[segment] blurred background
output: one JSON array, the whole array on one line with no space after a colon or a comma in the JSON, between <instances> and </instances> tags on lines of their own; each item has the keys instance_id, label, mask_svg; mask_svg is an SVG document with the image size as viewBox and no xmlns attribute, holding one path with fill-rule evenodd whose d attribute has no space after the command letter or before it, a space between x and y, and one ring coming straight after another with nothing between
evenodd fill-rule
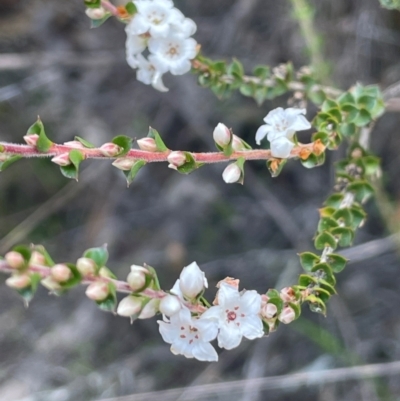
<instances>
[{"instance_id":1,"label":"blurred background","mask_svg":"<svg viewBox=\"0 0 400 401\"><path fill-rule=\"evenodd\" d=\"M221 353L219 364L209 364L174 356L159 335L156 319L134 322L102 312L84 296L84 288L75 289L60 299L51 297L42 287L27 310L16 293L4 285L5 277L0 277L0 401L81 401L106 399L116 401L172 399L268 401L299 400L350 401L400 400L400 382L397 374L370 380L312 380L294 381L294 374L373 363L387 363L400 360L400 284L398 248L392 235L400 223L400 155L399 114L387 113L372 132L371 147L383 160L384 169L378 207L374 200L367 205L369 220L357 234L355 248L343 252L352 262L338 278L338 297L331 298L326 319L305 310L299 321L255 342L243 341L238 349ZM245 186L223 184L221 174L225 165L206 166L189 176L182 176L160 164L145 167L128 190L122 173L106 162L84 162L79 183L67 180L49 160L22 160L0 175L0 255L18 243L42 243L57 262L74 261L88 248L108 243L110 255L109 267L121 278L126 278L130 264L148 263L157 269L164 289L170 288L184 266L195 260L209 277L211 299L217 282L228 275L240 278L242 287L264 292L269 288L294 284L301 270L296 253L312 249L312 240L318 219L317 211L333 186L333 162L344 154L345 148L329 155L325 166L309 171L296 162L289 162L280 177L272 180L263 162L247 163ZM21 143L26 130L40 114L49 137L56 142L65 142L77 135L99 145L120 134L138 138L146 136L149 124L160 131L169 149L208 151L213 150L212 130L221 121L254 146L254 133L270 109L288 104L285 96L258 107L253 101L237 95L221 102L208 90L198 87L195 75L165 78L170 93L162 94L138 82L124 58L124 26L112 19L92 31L81 0L0 0L0 140ZM249 73L256 64L274 65L292 60L296 68L307 65L309 57L290 1L259 0L175 1L176 6L199 25L196 37L205 55L214 58L240 58ZM344 90L358 81L364 84L379 83L384 88L400 79L400 12L383 10L377 0L313 0L317 29L323 40L323 57L331 69L331 82ZM238 380L285 375L267 388L253 384L235 385ZM229 382L225 387L197 387L195 394L190 387ZM300 141L307 141L309 134L300 134ZM181 388L173 393L162 393L170 388Z\"/></svg>"}]
</instances>

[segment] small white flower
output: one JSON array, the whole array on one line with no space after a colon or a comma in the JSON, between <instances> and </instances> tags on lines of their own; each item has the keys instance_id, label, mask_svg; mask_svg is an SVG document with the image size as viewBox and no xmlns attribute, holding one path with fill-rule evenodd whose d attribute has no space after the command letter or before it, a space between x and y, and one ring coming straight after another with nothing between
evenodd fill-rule
<instances>
[{"instance_id":1,"label":"small white flower","mask_svg":"<svg viewBox=\"0 0 400 401\"><path fill-rule=\"evenodd\" d=\"M170 31L170 23L179 18L179 13L176 13L172 1L160 0L154 0L152 1L136 1L136 4L138 11L130 21L127 27L127 32L134 35L140 35L149 32L152 37L166 37Z\"/></svg>"},{"instance_id":2,"label":"small white flower","mask_svg":"<svg viewBox=\"0 0 400 401\"><path fill-rule=\"evenodd\" d=\"M284 137L291 139L296 131L300 131L310 129L311 125L304 115L307 111L304 109L300 109L290 108L284 109L280 107L269 112L268 114L263 120L267 123L261 126L257 131L256 136L256 143L259 144L266 135L270 142L279 137Z\"/></svg>"},{"instance_id":3,"label":"small white flower","mask_svg":"<svg viewBox=\"0 0 400 401\"><path fill-rule=\"evenodd\" d=\"M171 33L179 35L186 38L191 36L196 32L197 28L197 26L193 20L189 18L186 18L180 10L176 9L174 11L175 14L173 19L171 22Z\"/></svg>"},{"instance_id":4,"label":"small white flower","mask_svg":"<svg viewBox=\"0 0 400 401\"><path fill-rule=\"evenodd\" d=\"M138 69L137 74L137 79L141 82L148 85L152 85L155 89L161 92L167 92L168 88L165 87L163 83L162 78L163 73L157 69L157 67L152 63L145 59L142 55L138 55L137 60L137 65Z\"/></svg>"},{"instance_id":5,"label":"small white flower","mask_svg":"<svg viewBox=\"0 0 400 401\"><path fill-rule=\"evenodd\" d=\"M150 39L148 45L150 53L152 53L149 57L149 61L155 66L157 70L163 73L169 71L174 75L182 75L190 71L191 67L191 60L197 55L197 42L191 38L185 38L176 34L165 38L161 38L157 39L153 38Z\"/></svg>"},{"instance_id":6,"label":"small white flower","mask_svg":"<svg viewBox=\"0 0 400 401\"><path fill-rule=\"evenodd\" d=\"M207 319L202 316L198 319L193 319L188 309L182 309L177 313L171 316L169 322L158 321L160 333L165 341L171 345L171 352L177 355L183 355L187 358L195 358L201 361L218 361L218 354L209 342L216 338L218 331L217 322L211 319Z\"/></svg>"},{"instance_id":7,"label":"small white flower","mask_svg":"<svg viewBox=\"0 0 400 401\"><path fill-rule=\"evenodd\" d=\"M180 275L179 283L179 287L181 291L184 296L190 299L194 298L202 292L204 288L208 288L208 283L204 273L199 267L195 261L188 266L184 267Z\"/></svg>"},{"instance_id":8,"label":"small white flower","mask_svg":"<svg viewBox=\"0 0 400 401\"><path fill-rule=\"evenodd\" d=\"M143 52L146 48L148 39L142 36L130 34L128 28L129 24L126 29L127 34L126 47L126 56L128 64L133 68L138 68L139 64L138 55Z\"/></svg>"},{"instance_id":9,"label":"small white flower","mask_svg":"<svg viewBox=\"0 0 400 401\"><path fill-rule=\"evenodd\" d=\"M227 349L232 349L239 346L243 336L251 340L262 337L264 334L262 321L259 315L261 304L261 296L254 290L239 293L237 289L225 283L221 283L218 295L218 305L210 307L202 316L202 318L209 318L217 321L220 330L218 336L218 343L219 347Z\"/></svg>"}]
</instances>

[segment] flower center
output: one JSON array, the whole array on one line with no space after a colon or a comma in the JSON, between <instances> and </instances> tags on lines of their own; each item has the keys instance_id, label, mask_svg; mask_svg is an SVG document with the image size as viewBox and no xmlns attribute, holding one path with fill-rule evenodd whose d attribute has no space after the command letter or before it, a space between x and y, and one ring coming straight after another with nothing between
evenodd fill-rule
<instances>
[{"instance_id":1,"label":"flower center","mask_svg":"<svg viewBox=\"0 0 400 401\"><path fill-rule=\"evenodd\" d=\"M184 339L190 343L188 344L192 344L194 341L199 340L198 330L196 327L192 326L181 326L181 332L183 332L180 336L181 339Z\"/></svg>"},{"instance_id":2,"label":"flower center","mask_svg":"<svg viewBox=\"0 0 400 401\"><path fill-rule=\"evenodd\" d=\"M165 14L161 13L162 14L155 12L157 11L152 11L148 16L149 21L153 24L155 25L159 25L159 24L163 23L163 22L165 18Z\"/></svg>"},{"instance_id":3,"label":"flower center","mask_svg":"<svg viewBox=\"0 0 400 401\"><path fill-rule=\"evenodd\" d=\"M169 43L168 48L167 52L166 50L166 55L172 58L179 56L179 45L175 44L174 46L172 43Z\"/></svg>"},{"instance_id":4,"label":"flower center","mask_svg":"<svg viewBox=\"0 0 400 401\"><path fill-rule=\"evenodd\" d=\"M228 321L233 321L235 320L237 316L235 312L231 311L230 310L227 314Z\"/></svg>"}]
</instances>

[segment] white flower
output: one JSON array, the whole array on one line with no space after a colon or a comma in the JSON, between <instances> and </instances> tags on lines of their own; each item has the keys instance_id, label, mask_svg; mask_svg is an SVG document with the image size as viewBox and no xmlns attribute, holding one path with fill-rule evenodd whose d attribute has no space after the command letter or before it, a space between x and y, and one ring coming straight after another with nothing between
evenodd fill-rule
<instances>
[{"instance_id":1,"label":"white flower","mask_svg":"<svg viewBox=\"0 0 400 401\"><path fill-rule=\"evenodd\" d=\"M170 31L170 24L175 20L179 19L180 15L174 7L172 1L160 0L155 0L151 1L135 1L138 11L134 16L127 26L127 30L130 34L137 35L143 34L149 32L152 37L166 37Z\"/></svg>"},{"instance_id":2,"label":"white flower","mask_svg":"<svg viewBox=\"0 0 400 401\"><path fill-rule=\"evenodd\" d=\"M184 296L190 299L194 298L202 292L204 288L208 288L208 283L204 273L199 267L195 261L188 266L184 267L180 275L179 284L180 290ZM174 292L175 294L180 296Z\"/></svg>"},{"instance_id":3,"label":"white flower","mask_svg":"<svg viewBox=\"0 0 400 401\"><path fill-rule=\"evenodd\" d=\"M141 82L148 85L150 84L157 90L164 92L168 91L168 88L165 87L163 83L162 78L163 73L157 69L157 67L152 63L145 59L142 55L138 55L137 60L138 64L137 65L138 69L137 74L137 79Z\"/></svg>"},{"instance_id":4,"label":"white flower","mask_svg":"<svg viewBox=\"0 0 400 401\"><path fill-rule=\"evenodd\" d=\"M150 39L148 45L150 53L152 53L149 57L149 61L155 66L157 70L163 73L169 71L174 75L182 75L190 71L191 67L191 59L195 58L197 51L197 42L191 38L185 38L178 34L171 35L166 38L157 39L153 38Z\"/></svg>"},{"instance_id":5,"label":"white flower","mask_svg":"<svg viewBox=\"0 0 400 401\"><path fill-rule=\"evenodd\" d=\"M197 26L193 20L189 18L186 18L180 10L176 9L175 8L175 13L174 18L171 22L171 33L178 34L186 38L191 36L196 32L197 28Z\"/></svg>"},{"instance_id":6,"label":"white flower","mask_svg":"<svg viewBox=\"0 0 400 401\"><path fill-rule=\"evenodd\" d=\"M137 56L141 53L146 49L148 39L145 37L130 34L129 29L128 31L129 24L126 29L127 36L126 45L126 56L128 64L133 68L138 68L139 62Z\"/></svg>"},{"instance_id":7,"label":"white flower","mask_svg":"<svg viewBox=\"0 0 400 401\"><path fill-rule=\"evenodd\" d=\"M256 143L260 144L261 140L267 135L267 137L270 142L277 138L284 137L291 139L296 131L300 131L310 129L311 125L304 115L307 111L303 109L288 108L284 110L280 107L269 112L267 116L263 120L267 123L261 126L257 131L256 136Z\"/></svg>"},{"instance_id":8,"label":"white flower","mask_svg":"<svg viewBox=\"0 0 400 401\"><path fill-rule=\"evenodd\" d=\"M239 345L243 336L251 340L262 337L264 334L262 321L259 315L261 304L261 296L254 290L239 293L237 289L225 283L221 283L218 295L218 305L210 307L202 316L202 318L211 318L218 322L219 329L218 340L219 347L227 349L233 349Z\"/></svg>"},{"instance_id":9,"label":"white flower","mask_svg":"<svg viewBox=\"0 0 400 401\"><path fill-rule=\"evenodd\" d=\"M178 313L174 314L168 322L158 321L160 332L165 342L171 344L171 352L177 355L183 355L187 358L195 358L201 361L217 361L218 357L217 353L210 343L217 336L218 330L216 321L202 317L198 319L193 319L188 309L181 309Z\"/></svg>"}]
</instances>

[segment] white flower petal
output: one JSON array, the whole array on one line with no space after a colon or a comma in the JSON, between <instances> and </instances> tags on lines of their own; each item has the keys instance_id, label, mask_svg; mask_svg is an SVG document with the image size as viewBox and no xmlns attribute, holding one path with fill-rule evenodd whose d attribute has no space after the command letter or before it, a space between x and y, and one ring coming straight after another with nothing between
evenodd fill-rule
<instances>
[{"instance_id":1,"label":"white flower petal","mask_svg":"<svg viewBox=\"0 0 400 401\"><path fill-rule=\"evenodd\" d=\"M218 302L220 306L233 303L239 303L240 301L240 296L237 289L230 285L226 283L221 283L220 288L218 292Z\"/></svg>"},{"instance_id":2,"label":"white flower petal","mask_svg":"<svg viewBox=\"0 0 400 401\"><path fill-rule=\"evenodd\" d=\"M191 64L189 60L188 59L184 59L184 60L177 61L174 65L171 65L170 70L171 74L176 75L183 75L190 71L191 67Z\"/></svg>"},{"instance_id":3,"label":"white flower petal","mask_svg":"<svg viewBox=\"0 0 400 401\"><path fill-rule=\"evenodd\" d=\"M194 357L195 358L201 361L206 361L213 362L218 361L218 355L217 353L210 343L206 342L197 342L193 347L192 353Z\"/></svg>"},{"instance_id":4,"label":"white flower petal","mask_svg":"<svg viewBox=\"0 0 400 401\"><path fill-rule=\"evenodd\" d=\"M201 333L201 337L202 341L209 342L213 340L217 337L218 332L218 328L217 321L213 319L207 319L202 316L201 318L196 321L196 326L202 334Z\"/></svg>"},{"instance_id":5,"label":"white flower petal","mask_svg":"<svg viewBox=\"0 0 400 401\"><path fill-rule=\"evenodd\" d=\"M223 311L220 305L216 305L211 307L205 312L202 314L201 319L213 319L218 321L219 320L221 316Z\"/></svg>"},{"instance_id":6,"label":"white flower petal","mask_svg":"<svg viewBox=\"0 0 400 401\"><path fill-rule=\"evenodd\" d=\"M264 120L267 124L274 125L279 124L282 120L286 118L284 110L282 107L279 107L275 109L271 111L270 111L264 119Z\"/></svg>"},{"instance_id":7,"label":"white flower petal","mask_svg":"<svg viewBox=\"0 0 400 401\"><path fill-rule=\"evenodd\" d=\"M263 326L261 318L256 315L250 315L252 316L247 316L242 319L241 330L242 335L251 340L262 337L264 334Z\"/></svg>"},{"instance_id":8,"label":"white flower petal","mask_svg":"<svg viewBox=\"0 0 400 401\"><path fill-rule=\"evenodd\" d=\"M305 116L301 115L300 115L298 116L297 116L293 123L289 125L289 128L294 131L298 131L307 130L311 128L311 123L307 120Z\"/></svg>"},{"instance_id":9,"label":"white flower petal","mask_svg":"<svg viewBox=\"0 0 400 401\"><path fill-rule=\"evenodd\" d=\"M255 139L257 144L260 145L262 139L272 130L272 126L268 125L263 125L259 127L256 133Z\"/></svg>"},{"instance_id":10,"label":"white flower petal","mask_svg":"<svg viewBox=\"0 0 400 401\"><path fill-rule=\"evenodd\" d=\"M176 355L184 355L185 357L190 359L193 358L193 351L192 353L193 346L188 343L188 342L183 340L178 337L173 343L170 348L171 352Z\"/></svg>"},{"instance_id":11,"label":"white flower petal","mask_svg":"<svg viewBox=\"0 0 400 401\"><path fill-rule=\"evenodd\" d=\"M241 297L241 310L243 310L243 313L248 314L252 314L256 315L260 312L261 306L261 296L254 290L249 290L244 293Z\"/></svg>"},{"instance_id":12,"label":"white flower petal","mask_svg":"<svg viewBox=\"0 0 400 401\"><path fill-rule=\"evenodd\" d=\"M224 324L224 325L220 327L220 332L218 336L218 345L220 348L224 348L228 350L235 348L239 345L242 339L242 335L238 327L233 325Z\"/></svg>"},{"instance_id":13,"label":"white flower petal","mask_svg":"<svg viewBox=\"0 0 400 401\"><path fill-rule=\"evenodd\" d=\"M179 334L179 330L177 326L162 321L158 321L160 333L164 341L170 344L172 344Z\"/></svg>"},{"instance_id":14,"label":"white flower petal","mask_svg":"<svg viewBox=\"0 0 400 401\"><path fill-rule=\"evenodd\" d=\"M284 137L280 138L278 138L272 141L271 144L271 152L272 156L279 158L287 158L290 154L290 153L294 146L294 143L292 142L288 139Z\"/></svg>"},{"instance_id":15,"label":"white flower petal","mask_svg":"<svg viewBox=\"0 0 400 401\"><path fill-rule=\"evenodd\" d=\"M132 19L129 23L126 28L127 33L130 34L135 35L139 35L145 33L149 30L150 26L150 25L143 15L139 13L137 13Z\"/></svg>"},{"instance_id":16,"label":"white flower petal","mask_svg":"<svg viewBox=\"0 0 400 401\"><path fill-rule=\"evenodd\" d=\"M151 85L157 90L161 92L168 92L169 90L164 84L162 80L162 74L158 72L156 73L155 73L151 81Z\"/></svg>"}]
</instances>

